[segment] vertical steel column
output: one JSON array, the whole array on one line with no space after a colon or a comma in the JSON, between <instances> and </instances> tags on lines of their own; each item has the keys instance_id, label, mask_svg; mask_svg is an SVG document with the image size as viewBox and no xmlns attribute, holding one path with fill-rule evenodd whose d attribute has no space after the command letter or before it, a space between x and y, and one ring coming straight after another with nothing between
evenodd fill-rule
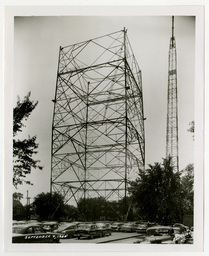
<instances>
[{"instance_id":1,"label":"vertical steel column","mask_svg":"<svg viewBox=\"0 0 209 256\"><path fill-rule=\"evenodd\" d=\"M124 66L125 85L124 83L125 89L125 213L127 209L127 168L127 157L128 137L128 121L127 100L127 67L126 50L126 32L127 32L125 28L124 29L124 64L125 68Z\"/></svg>"},{"instance_id":2,"label":"vertical steel column","mask_svg":"<svg viewBox=\"0 0 209 256\"><path fill-rule=\"evenodd\" d=\"M89 86L90 82L87 82L87 87L86 102L86 116L85 125L86 129L85 142L85 165L84 176L85 174L84 181L84 201L86 198L86 189L87 173L87 155L88 143L87 139L88 135L88 117L89 101Z\"/></svg>"},{"instance_id":3,"label":"vertical steel column","mask_svg":"<svg viewBox=\"0 0 209 256\"><path fill-rule=\"evenodd\" d=\"M58 62L57 71L56 87L55 90L55 98L51 101L54 103L53 108L53 113L55 113L56 98L58 86L58 77L59 73L60 59L61 47L60 45L59 50ZM53 115L52 126L51 143L51 169L52 171L53 169L53 151L54 137L53 133L54 131L54 127L55 115ZM53 184L52 177L52 172L51 170L50 176L50 194L52 194L52 182Z\"/></svg>"}]
</instances>

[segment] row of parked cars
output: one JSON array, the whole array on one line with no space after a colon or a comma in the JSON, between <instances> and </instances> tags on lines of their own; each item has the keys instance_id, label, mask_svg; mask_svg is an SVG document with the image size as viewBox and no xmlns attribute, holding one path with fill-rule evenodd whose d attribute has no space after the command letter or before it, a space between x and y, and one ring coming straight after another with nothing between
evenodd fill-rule
<instances>
[{"instance_id":1,"label":"row of parked cars","mask_svg":"<svg viewBox=\"0 0 209 256\"><path fill-rule=\"evenodd\" d=\"M60 239L76 237L79 239L82 237L86 237L91 238L109 236L112 234L112 231L110 223L93 223L71 222L72 223L65 222L61 223L55 222L30 222L28 223L13 223L12 233L13 231L12 242L15 243L59 243Z\"/></svg>"},{"instance_id":2,"label":"row of parked cars","mask_svg":"<svg viewBox=\"0 0 209 256\"><path fill-rule=\"evenodd\" d=\"M96 237L100 237L109 236L114 232L135 232L145 236L144 243L158 243L168 241L172 239L175 243L184 243L187 238L191 237L191 232L188 228L181 224L177 224L177 223L172 226L161 226L154 223L138 223L133 222L123 223L119 222L111 223L102 222L102 223L97 222L93 223L71 222L72 223L64 222L60 223L56 222L37 222L18 223L13 223L13 232L12 243L59 243L60 239L76 237L79 239L82 237L86 237L92 239Z\"/></svg>"},{"instance_id":3,"label":"row of parked cars","mask_svg":"<svg viewBox=\"0 0 209 256\"><path fill-rule=\"evenodd\" d=\"M193 228L189 230L189 227L182 225L184 224L177 223L169 226L155 225L147 228L146 231L146 236L142 239L139 240L135 243L148 244L185 244L188 239L192 238L192 236Z\"/></svg>"}]
</instances>

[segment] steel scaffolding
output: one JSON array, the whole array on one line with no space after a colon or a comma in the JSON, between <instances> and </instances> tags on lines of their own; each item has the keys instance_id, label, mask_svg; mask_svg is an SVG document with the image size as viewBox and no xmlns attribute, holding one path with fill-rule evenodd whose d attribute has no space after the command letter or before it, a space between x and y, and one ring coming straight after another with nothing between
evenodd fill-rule
<instances>
[{"instance_id":1,"label":"steel scaffolding","mask_svg":"<svg viewBox=\"0 0 209 256\"><path fill-rule=\"evenodd\" d=\"M108 201L116 201L127 197L129 181L134 180L140 171L144 169L145 159L144 116L141 71L138 66L129 42L126 29L117 32L66 47L60 47L55 97L52 130L51 192L56 191L62 193L66 203L76 203L82 198L104 197Z\"/></svg>"},{"instance_id":2,"label":"steel scaffolding","mask_svg":"<svg viewBox=\"0 0 209 256\"><path fill-rule=\"evenodd\" d=\"M169 155L172 159L172 163L174 167L175 172L179 170L178 148L178 108L177 87L177 71L176 50L176 44L174 34L174 16L172 16L172 37L170 38L169 57L168 83L168 90L167 121L167 125L166 146L166 156L168 159Z\"/></svg>"}]
</instances>

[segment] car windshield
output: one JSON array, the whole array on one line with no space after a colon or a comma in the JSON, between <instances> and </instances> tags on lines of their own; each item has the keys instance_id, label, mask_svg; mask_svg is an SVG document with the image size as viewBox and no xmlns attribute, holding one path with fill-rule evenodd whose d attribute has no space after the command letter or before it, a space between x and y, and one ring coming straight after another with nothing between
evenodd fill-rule
<instances>
[{"instance_id":1,"label":"car windshield","mask_svg":"<svg viewBox=\"0 0 209 256\"><path fill-rule=\"evenodd\" d=\"M125 226L132 226L134 224L128 223L126 224L123 225Z\"/></svg>"},{"instance_id":2,"label":"car windshield","mask_svg":"<svg viewBox=\"0 0 209 256\"><path fill-rule=\"evenodd\" d=\"M80 224L78 228L81 228L84 229L82 228L86 229L91 227L91 224Z\"/></svg>"},{"instance_id":3,"label":"car windshield","mask_svg":"<svg viewBox=\"0 0 209 256\"><path fill-rule=\"evenodd\" d=\"M107 225L103 223L97 223L97 226L100 227L105 227Z\"/></svg>"},{"instance_id":4,"label":"car windshield","mask_svg":"<svg viewBox=\"0 0 209 256\"><path fill-rule=\"evenodd\" d=\"M43 225L43 228L50 228L50 225Z\"/></svg>"},{"instance_id":5,"label":"car windshield","mask_svg":"<svg viewBox=\"0 0 209 256\"><path fill-rule=\"evenodd\" d=\"M174 228L174 233L177 234L181 234L181 230L179 229Z\"/></svg>"},{"instance_id":6,"label":"car windshield","mask_svg":"<svg viewBox=\"0 0 209 256\"><path fill-rule=\"evenodd\" d=\"M12 230L12 232L17 234L21 234L22 230L22 227L13 227Z\"/></svg>"},{"instance_id":7,"label":"car windshield","mask_svg":"<svg viewBox=\"0 0 209 256\"><path fill-rule=\"evenodd\" d=\"M169 234L169 230L167 229L152 229L147 231L147 236L153 236L151 235L155 236L160 235L158 236L164 235L168 235Z\"/></svg>"},{"instance_id":8,"label":"car windshield","mask_svg":"<svg viewBox=\"0 0 209 256\"><path fill-rule=\"evenodd\" d=\"M68 225L64 224L66 225L62 225L56 230L60 231L58 230L72 229L76 226L74 225Z\"/></svg>"}]
</instances>

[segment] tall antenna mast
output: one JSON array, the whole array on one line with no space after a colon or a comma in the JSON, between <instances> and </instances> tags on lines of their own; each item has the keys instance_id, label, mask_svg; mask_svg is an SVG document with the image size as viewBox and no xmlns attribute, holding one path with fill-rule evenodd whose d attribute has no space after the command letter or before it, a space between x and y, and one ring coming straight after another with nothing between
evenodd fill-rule
<instances>
[{"instance_id":1,"label":"tall antenna mast","mask_svg":"<svg viewBox=\"0 0 209 256\"><path fill-rule=\"evenodd\" d=\"M174 16L172 16L172 38L174 38Z\"/></svg>"},{"instance_id":2,"label":"tall antenna mast","mask_svg":"<svg viewBox=\"0 0 209 256\"><path fill-rule=\"evenodd\" d=\"M178 145L178 109L177 88L177 71L176 50L176 45L174 33L174 16L172 16L172 37L170 38L169 57L168 81L167 112L167 124L166 145L166 158L171 157L173 166L174 166L174 170L176 173L179 169Z\"/></svg>"}]
</instances>

